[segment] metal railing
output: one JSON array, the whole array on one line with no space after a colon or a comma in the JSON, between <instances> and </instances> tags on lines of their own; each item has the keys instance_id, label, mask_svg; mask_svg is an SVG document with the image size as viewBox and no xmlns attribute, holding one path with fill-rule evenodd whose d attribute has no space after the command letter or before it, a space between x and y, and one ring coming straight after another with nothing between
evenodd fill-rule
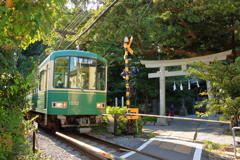
<instances>
[{"instance_id":1,"label":"metal railing","mask_svg":"<svg viewBox=\"0 0 240 160\"><path fill-rule=\"evenodd\" d=\"M240 129L240 127L233 127L232 130L233 139L234 143L234 157L236 160L236 147L235 134L235 130Z\"/></svg>"}]
</instances>

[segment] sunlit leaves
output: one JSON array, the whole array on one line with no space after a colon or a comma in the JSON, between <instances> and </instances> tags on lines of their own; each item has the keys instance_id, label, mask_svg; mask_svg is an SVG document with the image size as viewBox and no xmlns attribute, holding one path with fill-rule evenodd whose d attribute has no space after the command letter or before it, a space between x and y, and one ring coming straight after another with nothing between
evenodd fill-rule
<instances>
[{"instance_id":1,"label":"sunlit leaves","mask_svg":"<svg viewBox=\"0 0 240 160\"><path fill-rule=\"evenodd\" d=\"M55 11L62 7L60 5L64 3L64 1L51 1L51 3L42 0L37 2L31 1L27 1L23 3L20 1L16 1L12 7L8 9L4 6L0 6L0 12L5 14L1 14L2 21L1 22L2 30L6 31L5 32L0 34L6 38L12 39L11 45L16 45L14 46L26 48L29 44L37 40L43 35L48 32L49 26L55 20L51 18ZM6 44L4 38L1 38L0 42L2 43L0 44ZM59 6L54 5L58 3ZM13 37L16 39L11 38L9 37Z\"/></svg>"},{"instance_id":2,"label":"sunlit leaves","mask_svg":"<svg viewBox=\"0 0 240 160\"><path fill-rule=\"evenodd\" d=\"M211 97L210 99L206 100L202 103L201 102L200 106L205 104L204 103L208 102L208 112L212 113L215 112L223 112L223 115L232 116L230 115L235 115L235 118L239 113L240 107L240 89L239 76L240 74L239 65L237 62L228 64L225 64L221 61L217 61L215 60L209 64L206 64L202 62L198 62L190 63L188 64L192 67L187 70L187 72L191 74L187 76L193 76L197 78L205 80L210 82L211 86L209 92L208 90L208 95L212 96Z\"/></svg>"}]
</instances>

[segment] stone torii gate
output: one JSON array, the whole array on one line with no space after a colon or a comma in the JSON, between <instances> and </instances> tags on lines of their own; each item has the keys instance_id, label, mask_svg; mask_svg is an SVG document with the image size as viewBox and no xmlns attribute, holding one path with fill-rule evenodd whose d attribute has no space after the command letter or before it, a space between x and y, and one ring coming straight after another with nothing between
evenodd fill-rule
<instances>
[{"instance_id":1,"label":"stone torii gate","mask_svg":"<svg viewBox=\"0 0 240 160\"><path fill-rule=\"evenodd\" d=\"M145 68L160 68L158 69L160 70L155 73L150 73L148 74L148 78L159 78L160 88L160 115L166 116L165 115L166 111L165 96L165 77L174 76L186 75L189 74L183 71L187 69L186 66L187 66L186 61L191 62L201 61L206 63L207 64L213 60L215 56L217 59L218 60L226 60L226 56L231 54L232 50L228 50L228 51L218 53L204 56L191 58L184 59L166 60L141 60L141 63L147 67ZM165 67L169 67L171 66L181 66L181 70L179 71L169 71L165 70ZM167 120L166 118L158 118L157 125L168 125ZM209 85L209 83L206 84ZM210 87L208 86L207 86L208 88Z\"/></svg>"}]
</instances>

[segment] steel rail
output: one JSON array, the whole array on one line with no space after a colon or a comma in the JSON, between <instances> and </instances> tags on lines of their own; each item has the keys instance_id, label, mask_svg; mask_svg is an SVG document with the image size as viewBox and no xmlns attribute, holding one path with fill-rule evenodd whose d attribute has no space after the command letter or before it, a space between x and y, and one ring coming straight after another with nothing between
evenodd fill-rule
<instances>
[{"instance_id":1,"label":"steel rail","mask_svg":"<svg viewBox=\"0 0 240 160\"><path fill-rule=\"evenodd\" d=\"M58 135L80 146L85 148L90 151L95 152L95 153L105 157L109 159L116 160L127 160L122 158L121 158L112 154L108 152L106 152L98 148L87 144L83 142L77 140L61 133L57 132L54 132Z\"/></svg>"},{"instance_id":2,"label":"steel rail","mask_svg":"<svg viewBox=\"0 0 240 160\"><path fill-rule=\"evenodd\" d=\"M56 136L57 134L45 129L44 130L46 133L55 137L59 140L65 143L69 146L73 148L77 151L84 155L88 156L89 157L94 160L108 160L108 159L100 155L95 153L95 152L89 150L81 146L76 144L76 143L70 141L60 136Z\"/></svg>"},{"instance_id":3,"label":"steel rail","mask_svg":"<svg viewBox=\"0 0 240 160\"><path fill-rule=\"evenodd\" d=\"M64 141L64 143L68 144L68 145L81 153L85 153L83 154L89 157L94 160L108 160L108 158L106 158L100 155L95 153L96 152L92 152L92 151L85 148L81 146L76 144L76 143L69 141L66 139L62 137L57 137L60 139L62 140L60 141Z\"/></svg>"},{"instance_id":4,"label":"steel rail","mask_svg":"<svg viewBox=\"0 0 240 160\"><path fill-rule=\"evenodd\" d=\"M102 139L99 138L88 134L84 134L84 137L85 135L88 139L88 137L95 140L96 141L102 142L100 143L103 144L110 146L119 150L120 151L133 151L140 154L145 155L149 157L151 157L158 160L164 160L166 159L153 155L152 155L148 153L141 151L131 148L127 147L117 144L114 143L106 140Z\"/></svg>"}]
</instances>

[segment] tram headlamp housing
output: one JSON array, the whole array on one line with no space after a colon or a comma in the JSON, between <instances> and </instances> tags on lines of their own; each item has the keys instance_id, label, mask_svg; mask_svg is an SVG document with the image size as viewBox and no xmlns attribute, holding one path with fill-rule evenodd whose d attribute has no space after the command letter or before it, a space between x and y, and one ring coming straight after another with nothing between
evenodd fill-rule
<instances>
[{"instance_id":1,"label":"tram headlamp housing","mask_svg":"<svg viewBox=\"0 0 240 160\"><path fill-rule=\"evenodd\" d=\"M67 108L67 102L52 102L52 108Z\"/></svg>"},{"instance_id":2,"label":"tram headlamp housing","mask_svg":"<svg viewBox=\"0 0 240 160\"><path fill-rule=\"evenodd\" d=\"M104 102L97 102L96 104L96 108L100 109L104 109L106 107L106 103Z\"/></svg>"}]
</instances>

